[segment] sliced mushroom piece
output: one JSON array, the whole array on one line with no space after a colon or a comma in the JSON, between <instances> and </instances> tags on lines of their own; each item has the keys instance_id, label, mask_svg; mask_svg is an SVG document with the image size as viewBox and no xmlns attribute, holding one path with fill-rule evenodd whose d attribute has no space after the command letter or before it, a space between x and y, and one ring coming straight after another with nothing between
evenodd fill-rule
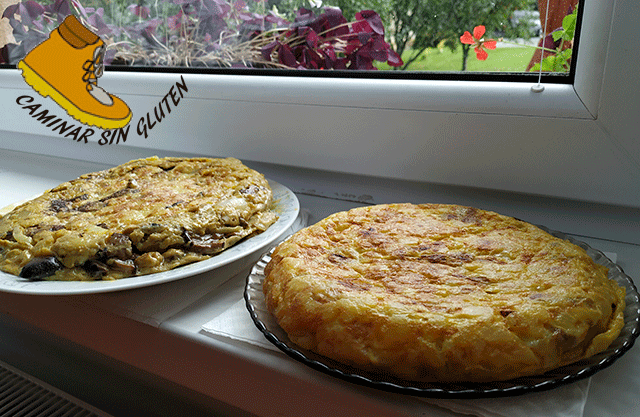
<instances>
[{"instance_id":1,"label":"sliced mushroom piece","mask_svg":"<svg viewBox=\"0 0 640 417\"><path fill-rule=\"evenodd\" d=\"M100 201L92 201L84 204L78 207L76 210L82 212L90 212L99 210L105 207L105 203Z\"/></svg>"},{"instance_id":2,"label":"sliced mushroom piece","mask_svg":"<svg viewBox=\"0 0 640 417\"><path fill-rule=\"evenodd\" d=\"M104 202L110 199L117 198L129 193L133 192L137 192L139 191L134 188L130 187L131 182L129 182L126 188L119 190L99 200L102 202Z\"/></svg>"},{"instance_id":3,"label":"sliced mushroom piece","mask_svg":"<svg viewBox=\"0 0 640 417\"><path fill-rule=\"evenodd\" d=\"M189 249L194 252L207 255L215 254L221 251L224 247L225 242L223 235L215 234L197 235L187 231L183 232L183 238L188 245Z\"/></svg>"},{"instance_id":4,"label":"sliced mushroom piece","mask_svg":"<svg viewBox=\"0 0 640 417\"><path fill-rule=\"evenodd\" d=\"M114 258L107 260L107 264L111 269L125 273L128 276L135 275L136 267L133 260L131 259L124 260L120 259Z\"/></svg>"},{"instance_id":5,"label":"sliced mushroom piece","mask_svg":"<svg viewBox=\"0 0 640 417\"><path fill-rule=\"evenodd\" d=\"M50 210L56 213L63 212L67 212L69 211L68 202L60 199L55 199L50 202L49 210Z\"/></svg>"},{"instance_id":6,"label":"sliced mushroom piece","mask_svg":"<svg viewBox=\"0 0 640 417\"><path fill-rule=\"evenodd\" d=\"M105 264L99 261L95 260L87 260L81 267L92 277L97 279L107 274L110 268Z\"/></svg>"},{"instance_id":7,"label":"sliced mushroom piece","mask_svg":"<svg viewBox=\"0 0 640 417\"><path fill-rule=\"evenodd\" d=\"M52 256L50 257L36 257L29 261L22 269L19 275L21 278L25 278L33 281L37 281L52 275L58 270L62 269L64 267L57 258Z\"/></svg>"},{"instance_id":8,"label":"sliced mushroom piece","mask_svg":"<svg viewBox=\"0 0 640 417\"><path fill-rule=\"evenodd\" d=\"M106 239L106 247L102 249L100 255L106 258L117 258L123 260L128 259L132 257L132 243L129 237L121 233L114 233Z\"/></svg>"}]
</instances>

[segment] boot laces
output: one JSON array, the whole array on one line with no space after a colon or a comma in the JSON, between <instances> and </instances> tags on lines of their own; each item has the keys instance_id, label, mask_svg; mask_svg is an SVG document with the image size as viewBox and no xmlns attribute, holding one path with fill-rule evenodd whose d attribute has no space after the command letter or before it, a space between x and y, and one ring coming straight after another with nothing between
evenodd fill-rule
<instances>
[{"instance_id":1,"label":"boot laces","mask_svg":"<svg viewBox=\"0 0 640 417\"><path fill-rule=\"evenodd\" d=\"M94 50L93 59L88 60L82 65L85 72L82 78L86 84L86 88L90 95L102 105L105 106L112 106L114 103L112 96L103 89L97 85L97 79L103 75L104 66L103 61L106 48L104 44L102 44Z\"/></svg>"},{"instance_id":2,"label":"boot laces","mask_svg":"<svg viewBox=\"0 0 640 417\"><path fill-rule=\"evenodd\" d=\"M87 83L87 89L90 90L95 86L97 86L97 82L98 78L102 76L104 69L104 65L103 60L106 48L104 44L95 49L93 59L86 60L83 66L83 70L85 70L85 74L82 76L83 81Z\"/></svg>"}]
</instances>

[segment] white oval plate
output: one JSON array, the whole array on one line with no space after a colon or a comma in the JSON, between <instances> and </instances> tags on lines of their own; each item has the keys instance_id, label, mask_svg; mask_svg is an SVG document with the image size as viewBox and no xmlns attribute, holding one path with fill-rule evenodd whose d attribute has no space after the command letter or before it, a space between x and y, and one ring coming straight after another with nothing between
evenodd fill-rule
<instances>
[{"instance_id":1,"label":"white oval plate","mask_svg":"<svg viewBox=\"0 0 640 417\"><path fill-rule=\"evenodd\" d=\"M269 183L273 192L274 208L280 218L264 232L242 241L209 259L176 268L171 270L153 274L132 277L111 281L29 281L11 274L0 272L0 291L25 294L54 295L89 294L125 290L155 285L184 278L219 268L263 249L281 237L294 222L299 213L299 201L293 192L281 184L270 180Z\"/></svg>"}]
</instances>

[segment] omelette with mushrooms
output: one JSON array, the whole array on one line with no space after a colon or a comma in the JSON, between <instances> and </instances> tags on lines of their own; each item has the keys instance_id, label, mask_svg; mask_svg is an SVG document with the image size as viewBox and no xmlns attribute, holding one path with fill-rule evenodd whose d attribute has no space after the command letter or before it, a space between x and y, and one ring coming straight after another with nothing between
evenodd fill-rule
<instances>
[{"instance_id":1,"label":"omelette with mushrooms","mask_svg":"<svg viewBox=\"0 0 640 417\"><path fill-rule=\"evenodd\" d=\"M165 271L187 264L210 258L243 239L262 232L277 220L277 216L271 209L272 192L265 177L233 158L164 158L153 157L131 161L107 170L86 174L74 180L66 182L19 206L0 218L0 270L31 280L110 280Z\"/></svg>"}]
</instances>

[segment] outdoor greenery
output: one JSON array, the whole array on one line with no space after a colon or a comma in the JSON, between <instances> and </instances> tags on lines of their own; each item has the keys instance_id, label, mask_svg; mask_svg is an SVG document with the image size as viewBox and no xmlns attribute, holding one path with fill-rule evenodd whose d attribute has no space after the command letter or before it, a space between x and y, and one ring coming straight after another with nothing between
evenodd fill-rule
<instances>
[{"instance_id":1,"label":"outdoor greenery","mask_svg":"<svg viewBox=\"0 0 640 417\"><path fill-rule=\"evenodd\" d=\"M522 47L501 47L491 52L491 59L484 61L474 59L470 59L467 66L467 71L480 72L523 72L529 63L533 54L533 49ZM454 50L442 46L439 48L429 48L422 52L411 64L407 66L406 70L411 71L430 71L443 72L460 71L460 63L462 59L462 47L460 46ZM415 51L409 50L402 57L404 61L407 57L415 55ZM390 70L392 68L385 64L378 64L378 68L382 70Z\"/></svg>"},{"instance_id":2,"label":"outdoor greenery","mask_svg":"<svg viewBox=\"0 0 640 417\"><path fill-rule=\"evenodd\" d=\"M327 0L326 3L341 8L347 17L360 7L377 7L387 30L387 38L403 59L404 65L398 68L403 70L416 68L415 61L424 57L424 51L442 44L453 52L460 46L459 37L463 32L481 24L486 27L488 33L495 33L508 38L527 37L531 36L525 22L521 22L517 25L512 25L510 18L514 10L533 10L537 4L536 0L420 0ZM466 70L469 47L463 46L459 64L455 70Z\"/></svg>"},{"instance_id":3,"label":"outdoor greenery","mask_svg":"<svg viewBox=\"0 0 640 417\"><path fill-rule=\"evenodd\" d=\"M23 0L15 6L8 7L2 15L11 21L17 43L3 48L2 53L5 62L14 62L39 43L60 23L66 14L74 13L108 43L106 63L153 65L184 65L231 66L314 69L390 69L432 71L524 71L533 51L528 48L498 48L487 62L467 61L471 45L460 44L460 35L478 25L485 25L488 35L498 34L506 38L528 35L525 25L513 25L510 16L515 9L535 9L537 0L346 0L37 0Z\"/></svg>"}]
</instances>

